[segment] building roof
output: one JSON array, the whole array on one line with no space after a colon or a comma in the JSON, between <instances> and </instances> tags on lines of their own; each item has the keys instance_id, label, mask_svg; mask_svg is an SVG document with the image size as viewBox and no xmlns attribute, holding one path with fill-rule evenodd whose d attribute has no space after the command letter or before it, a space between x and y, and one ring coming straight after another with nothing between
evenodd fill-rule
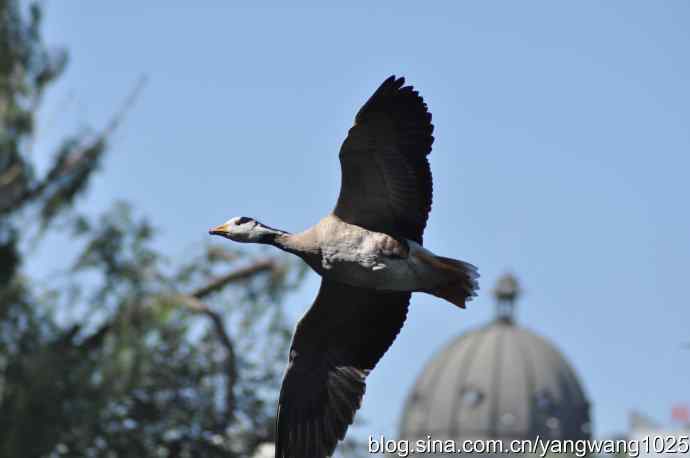
<instances>
[{"instance_id":1,"label":"building roof","mask_svg":"<svg viewBox=\"0 0 690 458\"><path fill-rule=\"evenodd\" d=\"M484 326L458 337L432 358L418 378L407 400L401 423L400 436L407 439L424 438L429 434L434 438L462 439L471 438L531 439L535 437L561 439L585 439L591 436L589 403L577 376L571 366L552 344L533 332L515 324L512 313L512 305L519 291L516 286L513 295L506 295L505 288L496 292L499 303L496 319ZM512 304L501 303L507 296Z\"/></svg>"}]
</instances>

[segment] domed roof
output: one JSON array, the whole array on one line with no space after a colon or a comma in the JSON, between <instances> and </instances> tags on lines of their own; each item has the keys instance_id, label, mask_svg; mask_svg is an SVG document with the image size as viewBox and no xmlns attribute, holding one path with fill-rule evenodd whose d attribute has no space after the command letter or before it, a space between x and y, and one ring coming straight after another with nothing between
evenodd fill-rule
<instances>
[{"instance_id":1,"label":"domed roof","mask_svg":"<svg viewBox=\"0 0 690 458\"><path fill-rule=\"evenodd\" d=\"M503 278L495 291L499 303L496 319L487 325L456 338L431 360L418 378L407 401L401 423L400 436L407 439L426 438L428 434L437 439L473 439L477 438L532 439L538 435L542 438L565 439L586 439L591 436L590 429L589 404L574 370L554 346L543 338L528 330L514 324L511 306L518 294L517 283L513 282L512 294L507 294L505 286L511 284Z\"/></svg>"}]
</instances>

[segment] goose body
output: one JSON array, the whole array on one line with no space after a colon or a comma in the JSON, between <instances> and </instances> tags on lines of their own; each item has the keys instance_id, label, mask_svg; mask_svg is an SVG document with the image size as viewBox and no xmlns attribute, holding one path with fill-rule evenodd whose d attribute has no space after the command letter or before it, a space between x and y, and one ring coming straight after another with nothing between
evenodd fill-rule
<instances>
[{"instance_id":1,"label":"goose body","mask_svg":"<svg viewBox=\"0 0 690 458\"><path fill-rule=\"evenodd\" d=\"M334 210L308 230L295 234L272 228L247 217L233 218L209 232L239 242L270 244L300 257L322 278L321 286L314 302L296 326L280 393L276 418L276 458L323 458L331 456L339 440L344 438L364 395L366 377L393 342L405 321L412 292L423 292L440 297L462 308L476 294L478 273L470 263L436 255L423 246L423 235L432 201L432 176L427 158L433 142L431 116L424 101L411 86L404 86L404 79L392 77L385 80L358 112L339 153L342 176L340 193Z\"/></svg>"},{"instance_id":2,"label":"goose body","mask_svg":"<svg viewBox=\"0 0 690 458\"><path fill-rule=\"evenodd\" d=\"M319 274L332 280L358 287L386 291L430 291L448 282L454 274L453 270L448 271L431 261L437 256L412 240L397 240L388 234L372 231L343 221L331 213L316 225L303 233L292 236L298 245L315 247L315 249L297 252Z\"/></svg>"}]
</instances>

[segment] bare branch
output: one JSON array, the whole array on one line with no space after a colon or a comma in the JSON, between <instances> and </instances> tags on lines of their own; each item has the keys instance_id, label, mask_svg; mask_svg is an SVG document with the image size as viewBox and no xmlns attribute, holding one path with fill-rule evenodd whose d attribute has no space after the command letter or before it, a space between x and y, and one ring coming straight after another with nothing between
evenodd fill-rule
<instances>
[{"instance_id":1,"label":"bare branch","mask_svg":"<svg viewBox=\"0 0 690 458\"><path fill-rule=\"evenodd\" d=\"M185 300L183 301L191 311L198 313L207 313L209 310L206 304L199 300L213 293L218 292L228 285L239 281L248 279L254 275L276 268L276 263L270 259L258 261L255 263L244 268L233 271L223 276L217 278L188 294L181 294L180 297L194 299L194 301ZM79 347L86 347L91 348L96 343L100 342L105 334L112 328L114 320L108 320L102 324L94 333L82 341Z\"/></svg>"},{"instance_id":2,"label":"bare branch","mask_svg":"<svg viewBox=\"0 0 690 458\"><path fill-rule=\"evenodd\" d=\"M207 248L207 257L209 261L223 260L226 261L235 261L240 257L239 253L232 251L227 250L226 248L219 245L212 245Z\"/></svg>"},{"instance_id":3,"label":"bare branch","mask_svg":"<svg viewBox=\"0 0 690 458\"><path fill-rule=\"evenodd\" d=\"M126 115L137 99L147 80L145 75L141 75L135 83L119 110L112 116L106 127L92 139L83 143L73 151L69 153L69 159L67 166L59 161L53 167L43 179L38 184L33 187L28 188L17 198L15 203L10 207L15 209L19 208L29 201L37 198L46 190L51 183L61 176L69 172L74 166L78 165L83 156L83 152L90 150L95 146L105 141L119 127ZM18 175L15 171L13 174L2 177L4 181L12 182Z\"/></svg>"},{"instance_id":4,"label":"bare branch","mask_svg":"<svg viewBox=\"0 0 690 458\"><path fill-rule=\"evenodd\" d=\"M107 126L97 137L101 139L105 138L112 134L119 126L129 110L134 104L138 98L147 81L147 75L141 75L135 83L133 87L124 101L120 109L111 119Z\"/></svg>"},{"instance_id":5,"label":"bare branch","mask_svg":"<svg viewBox=\"0 0 690 458\"><path fill-rule=\"evenodd\" d=\"M270 259L265 260L261 260L249 266L229 273L213 280L207 284L193 291L189 295L199 299L203 298L211 294L219 291L229 284L245 280L259 273L272 270L276 268L276 262Z\"/></svg>"},{"instance_id":6,"label":"bare branch","mask_svg":"<svg viewBox=\"0 0 690 458\"><path fill-rule=\"evenodd\" d=\"M0 187L4 187L9 185L22 173L22 168L19 163L15 163L7 170L0 175Z\"/></svg>"},{"instance_id":7,"label":"bare branch","mask_svg":"<svg viewBox=\"0 0 690 458\"><path fill-rule=\"evenodd\" d=\"M236 402L234 389L238 379L236 355L233 343L225 328L222 316L199 299L219 291L230 284L248 279L257 274L275 269L277 264L271 259L258 261L246 267L229 273L210 282L206 285L195 290L189 295L181 294L177 297L194 313L206 315L210 320L214 331L226 352L225 372L227 377L226 384L226 421L230 422L234 417Z\"/></svg>"},{"instance_id":8,"label":"bare branch","mask_svg":"<svg viewBox=\"0 0 690 458\"><path fill-rule=\"evenodd\" d=\"M189 308L192 312L206 315L211 321L214 330L226 352L226 357L225 370L227 378L226 389L226 403L227 421L229 422L234 416L236 402L234 390L238 376L235 349L232 341L225 329L222 317L219 313L214 311L195 297L186 295L180 295L179 297Z\"/></svg>"}]
</instances>

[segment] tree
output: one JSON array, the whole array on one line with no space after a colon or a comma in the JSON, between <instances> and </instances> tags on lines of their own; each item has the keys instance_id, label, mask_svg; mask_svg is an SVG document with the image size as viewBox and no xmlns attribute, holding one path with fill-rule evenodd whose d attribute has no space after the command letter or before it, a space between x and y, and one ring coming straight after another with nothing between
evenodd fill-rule
<instances>
[{"instance_id":1,"label":"tree","mask_svg":"<svg viewBox=\"0 0 690 458\"><path fill-rule=\"evenodd\" d=\"M60 76L68 60L65 50L50 50L41 39L41 7L35 3L24 9L18 0L0 0L0 457L214 457L251 456L262 443L272 441L275 401L290 334L280 305L286 293L300 281L304 268L284 257L257 257L211 245L183 264L174 264L152 246L153 226L125 203L117 203L102 215L81 215L75 198L84 193L108 150L108 137L123 117L119 112L102 132L90 132L67 136L52 155L52 164L44 175L38 173L30 152L36 112L46 89ZM47 228L71 235L76 257L65 266L66 272L45 285L28 276L22 268L30 243L40 239ZM41 223L35 233L19 230L37 219Z\"/></svg>"}]
</instances>

